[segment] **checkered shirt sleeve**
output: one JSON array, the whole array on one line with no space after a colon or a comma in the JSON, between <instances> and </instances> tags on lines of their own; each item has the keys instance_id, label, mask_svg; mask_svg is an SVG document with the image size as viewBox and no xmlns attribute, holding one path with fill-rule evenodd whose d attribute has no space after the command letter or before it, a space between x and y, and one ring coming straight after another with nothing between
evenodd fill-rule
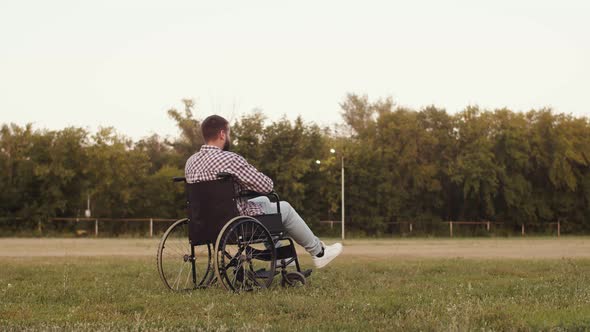
<instances>
[{"instance_id":1,"label":"checkered shirt sleeve","mask_svg":"<svg viewBox=\"0 0 590 332\"><path fill-rule=\"evenodd\" d=\"M187 183L191 183L216 180L219 173L224 172L234 175L240 190L250 190L263 193L267 193L273 191L273 181L247 162L245 158L235 153L224 151L216 147L207 145L203 145L200 151L191 156L186 162L185 171L185 175ZM252 216L263 214L261 206L255 203L242 199L238 201L238 209L241 214Z\"/></svg>"}]
</instances>

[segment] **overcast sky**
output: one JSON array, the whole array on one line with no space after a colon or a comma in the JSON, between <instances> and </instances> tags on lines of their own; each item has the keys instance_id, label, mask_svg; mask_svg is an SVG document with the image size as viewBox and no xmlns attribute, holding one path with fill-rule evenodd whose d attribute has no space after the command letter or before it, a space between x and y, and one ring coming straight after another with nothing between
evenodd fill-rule
<instances>
[{"instance_id":1,"label":"overcast sky","mask_svg":"<svg viewBox=\"0 0 590 332\"><path fill-rule=\"evenodd\" d=\"M258 107L272 119L301 116L306 120L326 125L341 121L339 104L348 92L368 94L371 99L390 96L400 105L416 108L434 104L454 113L473 103L485 108L507 107L519 111L551 105L556 111L582 116L590 116L590 1L497 0L493 1L211 1L54 0L50 1L0 0L0 123L34 123L37 128L60 129L71 124L94 130L99 126L114 126L121 132L136 139L150 134L177 135L177 130L164 111L171 107L181 107L181 98L194 98L197 102L197 117L217 113L233 119Z\"/></svg>"}]
</instances>

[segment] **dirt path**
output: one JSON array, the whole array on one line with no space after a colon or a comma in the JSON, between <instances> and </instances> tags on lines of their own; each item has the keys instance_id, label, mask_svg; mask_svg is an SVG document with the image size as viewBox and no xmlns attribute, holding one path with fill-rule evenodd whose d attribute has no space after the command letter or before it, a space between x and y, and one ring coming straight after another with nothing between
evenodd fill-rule
<instances>
[{"instance_id":1,"label":"dirt path","mask_svg":"<svg viewBox=\"0 0 590 332\"><path fill-rule=\"evenodd\" d=\"M344 241L345 248L344 255L352 257L395 258L481 258L485 259L500 258L534 259L583 258L590 258L590 238L576 237L552 238L478 239L403 239L381 240L356 240ZM79 256L155 256L159 239L57 239L9 238L0 240L0 257L56 257ZM303 252L299 246L298 251Z\"/></svg>"}]
</instances>

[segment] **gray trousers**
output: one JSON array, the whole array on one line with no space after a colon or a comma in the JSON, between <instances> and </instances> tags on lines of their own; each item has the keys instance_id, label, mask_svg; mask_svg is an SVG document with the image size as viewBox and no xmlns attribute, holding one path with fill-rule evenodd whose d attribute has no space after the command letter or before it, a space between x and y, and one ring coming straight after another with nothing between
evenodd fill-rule
<instances>
[{"instance_id":1,"label":"gray trousers","mask_svg":"<svg viewBox=\"0 0 590 332\"><path fill-rule=\"evenodd\" d=\"M288 236L292 238L297 243L306 249L307 252L314 256L320 253L322 249L320 241L312 232L305 222L288 202L284 201L280 201L280 206L282 221ZM271 202L268 197L258 197L248 201L254 202L261 206L265 214L272 214L277 213L277 208L276 203Z\"/></svg>"}]
</instances>

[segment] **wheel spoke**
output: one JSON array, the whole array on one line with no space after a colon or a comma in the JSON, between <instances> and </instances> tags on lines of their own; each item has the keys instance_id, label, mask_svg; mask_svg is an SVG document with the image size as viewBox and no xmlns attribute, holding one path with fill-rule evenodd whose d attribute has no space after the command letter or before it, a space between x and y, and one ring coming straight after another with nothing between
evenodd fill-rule
<instances>
[{"instance_id":1,"label":"wheel spoke","mask_svg":"<svg viewBox=\"0 0 590 332\"><path fill-rule=\"evenodd\" d=\"M221 236L218 249L220 252L217 258L220 269L218 272L221 278L221 282L225 284L228 288L237 292L242 291L251 291L257 289L267 288L270 284L274 276L274 262L275 256L274 245L274 241L265 227L250 218L235 221L233 225L227 226L226 231Z\"/></svg>"},{"instance_id":2,"label":"wheel spoke","mask_svg":"<svg viewBox=\"0 0 590 332\"><path fill-rule=\"evenodd\" d=\"M247 270L246 273L251 281L253 281L258 287L265 288L265 286L259 283L257 279L256 278L255 272Z\"/></svg>"},{"instance_id":3,"label":"wheel spoke","mask_svg":"<svg viewBox=\"0 0 590 332\"><path fill-rule=\"evenodd\" d=\"M184 264L181 264L180 267L180 269L177 275L173 284L174 288L177 288L178 284L179 284L181 275L184 268Z\"/></svg>"},{"instance_id":4,"label":"wheel spoke","mask_svg":"<svg viewBox=\"0 0 590 332\"><path fill-rule=\"evenodd\" d=\"M200 245L192 247L189 241L188 232L188 221L185 219L176 222L170 226L164 235L159 247L158 254L158 268L161 278L166 286L173 290L186 290L193 289L201 285L207 286L211 280L212 276L211 265L211 249L209 244ZM191 278L193 270L193 263L196 277L195 281ZM194 251L190 250L194 247Z\"/></svg>"}]
</instances>

